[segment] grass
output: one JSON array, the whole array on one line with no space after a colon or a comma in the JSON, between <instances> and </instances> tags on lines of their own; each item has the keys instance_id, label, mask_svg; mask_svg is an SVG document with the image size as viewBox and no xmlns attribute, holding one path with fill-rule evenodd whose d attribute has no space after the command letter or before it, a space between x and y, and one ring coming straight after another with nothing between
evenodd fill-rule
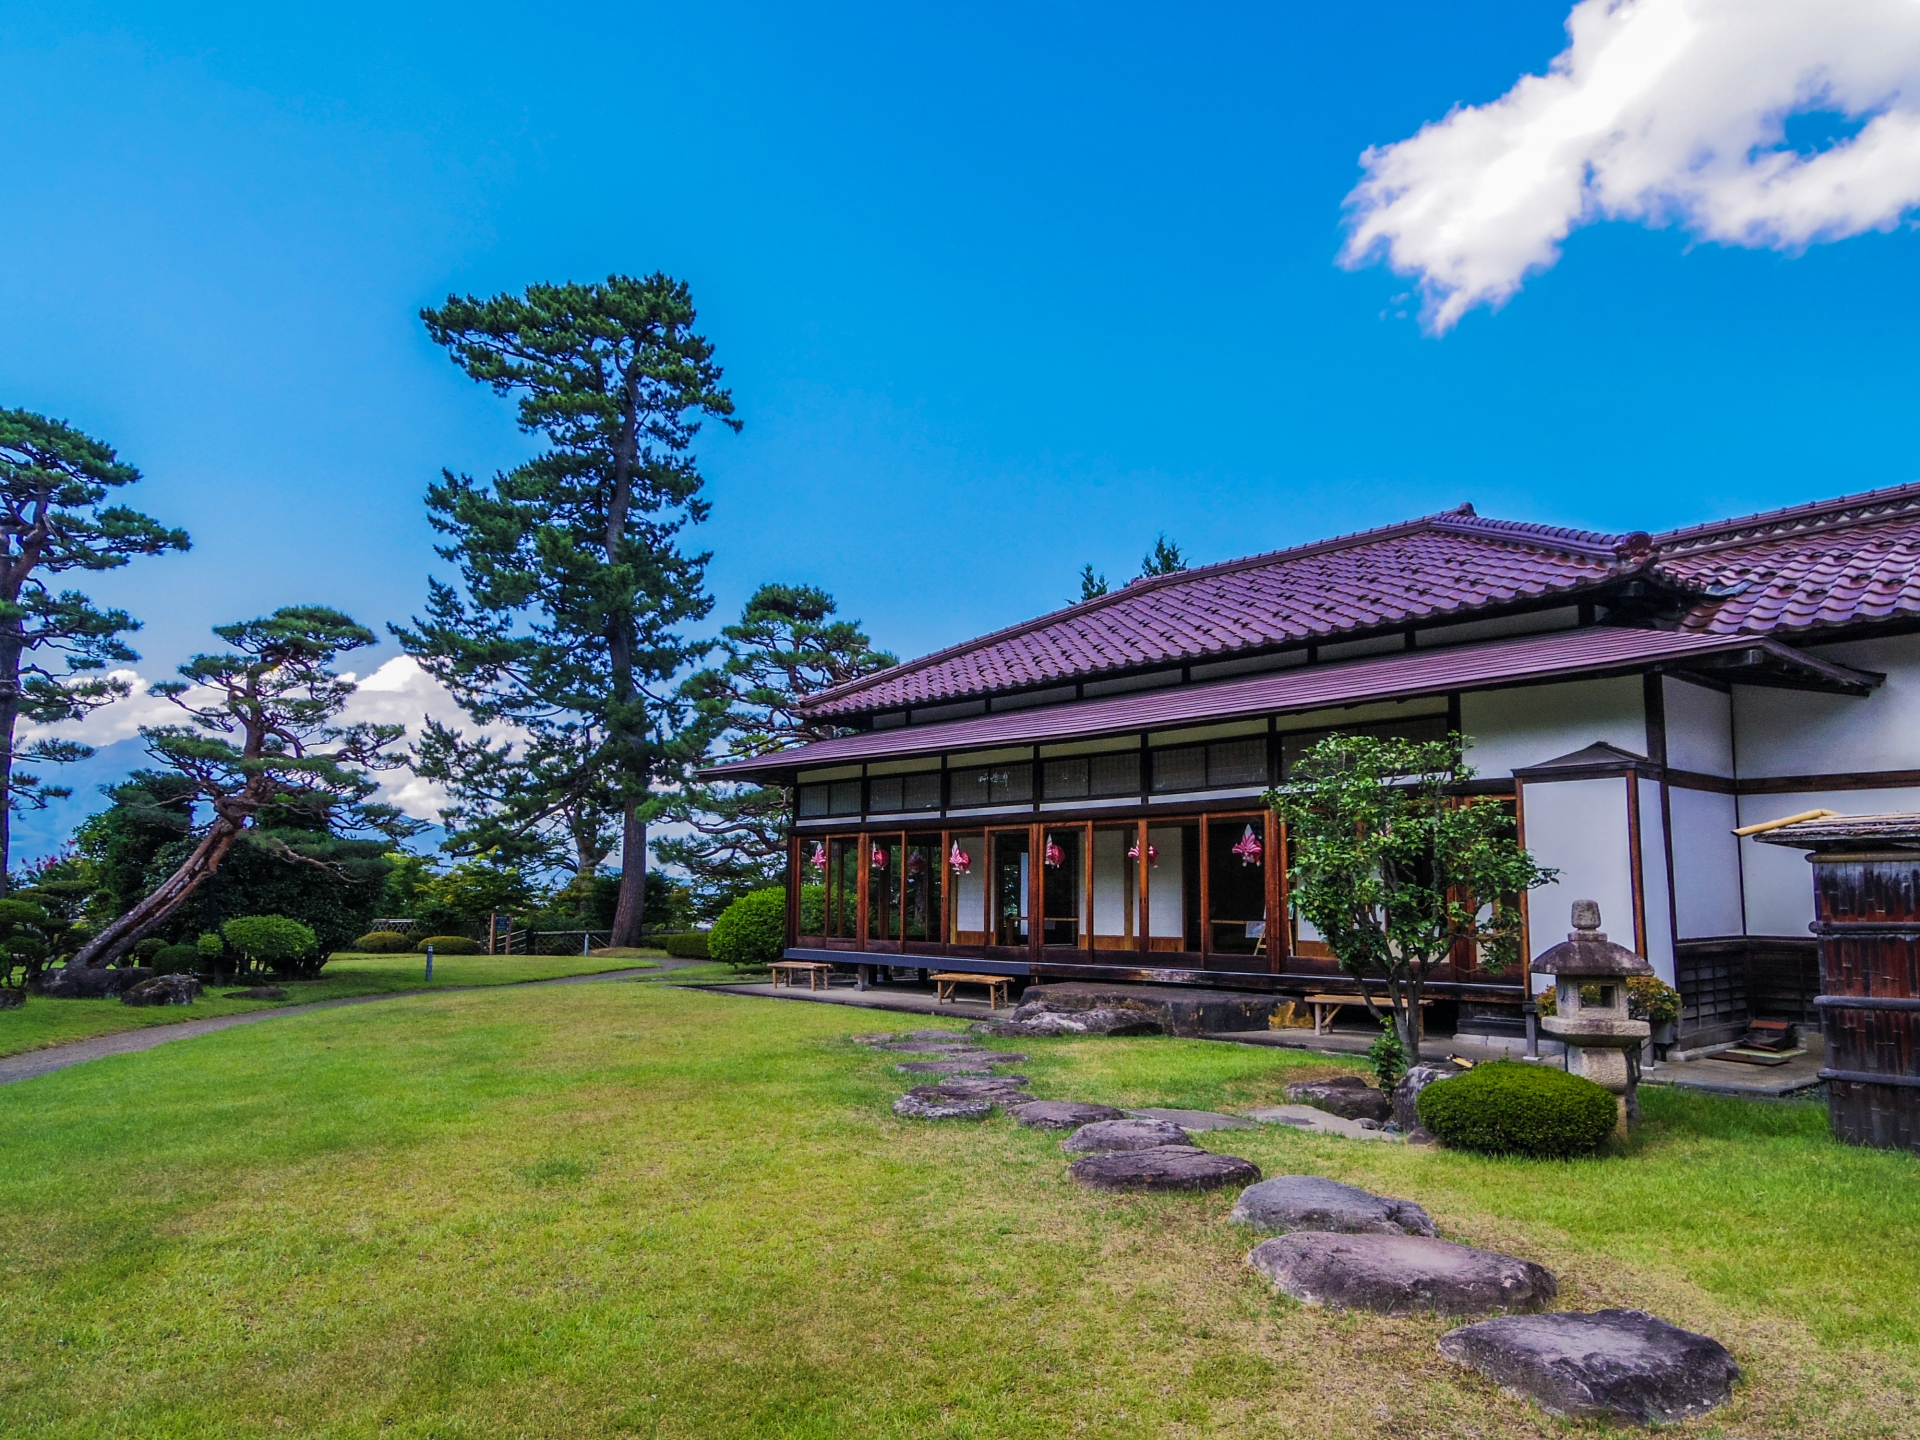
<instances>
[{"instance_id":1,"label":"grass","mask_svg":"<svg viewBox=\"0 0 1920 1440\"><path fill-rule=\"evenodd\" d=\"M1558 1436L1576 1433L1436 1356L1441 1321L1332 1314L1276 1299L1242 1263L1251 1237L1226 1222L1233 1196L1103 1197L1069 1185L1057 1138L1008 1123L929 1126L892 1117L896 1058L849 1043L849 1033L922 1020L640 984L461 993L291 1017L0 1087L0 1432L12 1437L763 1437ZM1732 1407L1677 1431L1687 1436L1852 1437L1919 1435L1920 1159L1833 1145L1818 1110L1657 1093L1630 1155L1568 1164L1503 1161L1268 1129L1204 1137L1277 1173L1322 1173L1421 1201L1450 1237L1508 1248L1557 1270L1566 1306L1637 1305L1725 1340L1747 1370ZM1191 1040L1020 1040L1039 1095L1219 1109L1278 1099L1287 1081L1341 1068L1323 1057Z\"/></svg>"},{"instance_id":2,"label":"grass","mask_svg":"<svg viewBox=\"0 0 1920 1440\"><path fill-rule=\"evenodd\" d=\"M275 981L289 992L285 1001L226 1000L221 992L258 981L210 988L190 1006L133 1007L116 1000L63 1000L30 995L24 1007L0 1012L0 1057L123 1031L326 1000L429 988L424 978L424 956L405 954L335 954L315 981ZM657 959L662 952L621 952L588 956L436 956L432 988L499 985L645 966L650 961L633 957L644 954Z\"/></svg>"}]
</instances>

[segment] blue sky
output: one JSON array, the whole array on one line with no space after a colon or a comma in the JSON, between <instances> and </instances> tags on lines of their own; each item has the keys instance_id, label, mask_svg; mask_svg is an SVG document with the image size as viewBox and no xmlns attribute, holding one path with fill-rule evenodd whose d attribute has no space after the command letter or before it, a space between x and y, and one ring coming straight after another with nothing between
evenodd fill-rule
<instances>
[{"instance_id":1,"label":"blue sky","mask_svg":"<svg viewBox=\"0 0 1920 1440\"><path fill-rule=\"evenodd\" d=\"M1383 267L1340 268L1344 199L1362 179L1361 152L1498 97L1565 48L1565 3L1135 7L346 6L67 4L0 12L0 124L10 161L9 223L0 227L0 402L57 414L112 442L147 474L138 503L195 536L192 556L142 563L96 587L146 620L143 671L156 675L206 642L206 626L304 600L337 604L376 627L418 610L432 559L420 496L441 466L487 473L525 453L503 403L466 381L424 337L415 312L448 294L662 269L690 282L746 426L707 437L716 626L764 579L823 584L889 648L914 654L1065 603L1083 561L1123 581L1159 530L1206 562L1473 501L1482 513L1605 529L1667 526L1916 479L1920 240L1907 228L1790 251L1725 247L1676 222L1590 224L1502 309L1475 309L1443 337L1421 328L1414 282Z\"/></svg>"}]
</instances>

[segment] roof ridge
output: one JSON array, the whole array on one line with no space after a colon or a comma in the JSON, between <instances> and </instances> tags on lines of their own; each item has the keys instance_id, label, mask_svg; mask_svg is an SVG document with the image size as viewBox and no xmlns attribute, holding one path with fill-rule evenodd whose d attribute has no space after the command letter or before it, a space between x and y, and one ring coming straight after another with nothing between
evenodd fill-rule
<instances>
[{"instance_id":1,"label":"roof ridge","mask_svg":"<svg viewBox=\"0 0 1920 1440\"><path fill-rule=\"evenodd\" d=\"M1920 511L1920 482L1909 483L1672 530L1652 537L1652 547L1656 558L1732 546L1786 530L1826 530L1902 512Z\"/></svg>"},{"instance_id":2,"label":"roof ridge","mask_svg":"<svg viewBox=\"0 0 1920 1440\"><path fill-rule=\"evenodd\" d=\"M1296 561L1317 555L1430 531L1469 535L1608 559L1638 558L1647 552L1650 542L1645 531L1616 536L1527 522L1499 520L1477 515L1470 501L1455 508L1386 525L1190 569L1137 578L1108 593L908 660L888 669L853 679L807 697L803 709L852 695L915 670L1077 618L1153 590L1246 570Z\"/></svg>"}]
</instances>

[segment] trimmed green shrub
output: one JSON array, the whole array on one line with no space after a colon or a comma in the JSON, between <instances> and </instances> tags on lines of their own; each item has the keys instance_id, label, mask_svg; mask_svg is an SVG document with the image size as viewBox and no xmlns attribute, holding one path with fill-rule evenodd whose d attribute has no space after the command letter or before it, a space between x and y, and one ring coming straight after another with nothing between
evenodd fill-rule
<instances>
[{"instance_id":1,"label":"trimmed green shrub","mask_svg":"<svg viewBox=\"0 0 1920 1440\"><path fill-rule=\"evenodd\" d=\"M479 942L469 937L454 935L442 935L423 938L413 946L414 952L424 954L430 945L437 955L472 955L481 953L483 948Z\"/></svg>"},{"instance_id":2,"label":"trimmed green shrub","mask_svg":"<svg viewBox=\"0 0 1920 1440\"><path fill-rule=\"evenodd\" d=\"M709 932L690 932L651 938L653 943L665 950L668 955L675 958L704 960L710 958Z\"/></svg>"},{"instance_id":3,"label":"trimmed green shrub","mask_svg":"<svg viewBox=\"0 0 1920 1440\"><path fill-rule=\"evenodd\" d=\"M211 963L216 960L224 953L225 945L220 935L213 932L205 932L198 936L194 948L202 961Z\"/></svg>"},{"instance_id":4,"label":"trimmed green shrub","mask_svg":"<svg viewBox=\"0 0 1920 1440\"><path fill-rule=\"evenodd\" d=\"M752 892L733 901L717 919L708 935L708 953L710 957L740 971L762 968L781 958L785 943L787 901L785 888L776 886Z\"/></svg>"},{"instance_id":5,"label":"trimmed green shrub","mask_svg":"<svg viewBox=\"0 0 1920 1440\"><path fill-rule=\"evenodd\" d=\"M401 953L413 949L413 941L407 933L391 930L381 930L367 933L357 938L349 948L358 953Z\"/></svg>"},{"instance_id":6,"label":"trimmed green shrub","mask_svg":"<svg viewBox=\"0 0 1920 1440\"><path fill-rule=\"evenodd\" d=\"M1430 1084L1421 1091L1415 1106L1420 1123L1448 1145L1488 1154L1512 1154L1541 1158L1565 1158L1593 1153L1614 1133L1618 1110L1615 1096L1597 1083L1564 1071L1534 1064L1504 1061L1483 1064L1462 1075Z\"/></svg>"},{"instance_id":7,"label":"trimmed green shrub","mask_svg":"<svg viewBox=\"0 0 1920 1440\"><path fill-rule=\"evenodd\" d=\"M222 934L227 945L241 961L236 971L243 972L252 968L281 969L303 968L296 963L315 955L319 947L318 937L312 928L298 921L279 915L238 916L222 925Z\"/></svg>"},{"instance_id":8,"label":"trimmed green shrub","mask_svg":"<svg viewBox=\"0 0 1920 1440\"><path fill-rule=\"evenodd\" d=\"M190 974L196 972L200 965L200 953L196 945L174 944L166 946L155 954L147 964L157 974Z\"/></svg>"},{"instance_id":9,"label":"trimmed green shrub","mask_svg":"<svg viewBox=\"0 0 1920 1440\"><path fill-rule=\"evenodd\" d=\"M131 956L135 964L141 966L150 966L152 960L168 945L163 938L150 936L136 942L131 948Z\"/></svg>"}]
</instances>

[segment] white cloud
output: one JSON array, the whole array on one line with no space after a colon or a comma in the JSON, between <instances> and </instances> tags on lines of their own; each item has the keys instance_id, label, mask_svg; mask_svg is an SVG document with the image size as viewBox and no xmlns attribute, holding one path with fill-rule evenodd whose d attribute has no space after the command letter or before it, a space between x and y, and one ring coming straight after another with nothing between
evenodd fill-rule
<instances>
[{"instance_id":1,"label":"white cloud","mask_svg":"<svg viewBox=\"0 0 1920 1440\"><path fill-rule=\"evenodd\" d=\"M1365 152L1366 177L1348 198L1351 231L1341 259L1352 266L1377 258L1420 281L1428 327L1443 334L1475 305L1498 306L1515 293L1527 275L1553 265L1570 230L1605 218L1682 226L1700 239L1787 251L1894 226L1920 203L1920 0L1581 0L1567 20L1570 43L1544 76L1526 76L1496 102L1457 109L1404 141ZM1783 126L1790 115L1831 112L1863 122L1856 133L1805 154L1786 147Z\"/></svg>"},{"instance_id":2,"label":"white cloud","mask_svg":"<svg viewBox=\"0 0 1920 1440\"><path fill-rule=\"evenodd\" d=\"M446 690L410 657L401 656L388 660L362 680L349 671L346 678L358 680L358 687L342 715L346 722L396 723L404 725L410 742L428 717L473 733L474 729ZM98 748L135 737L142 726L186 723L180 707L147 693L151 681L130 669L111 672L131 686L131 694L76 721L23 729L24 738L58 737L78 740ZM442 788L403 769L381 773L381 798L416 818L435 820L446 799Z\"/></svg>"}]
</instances>

